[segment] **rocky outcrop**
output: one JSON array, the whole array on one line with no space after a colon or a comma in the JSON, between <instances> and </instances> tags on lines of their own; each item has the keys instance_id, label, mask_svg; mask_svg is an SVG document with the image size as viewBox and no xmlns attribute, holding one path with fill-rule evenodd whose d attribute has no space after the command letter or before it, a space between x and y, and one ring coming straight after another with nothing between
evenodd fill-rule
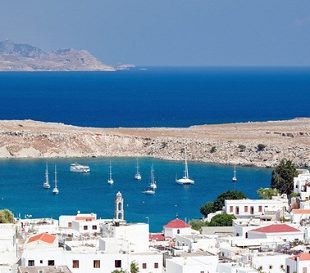
<instances>
[{"instance_id":1,"label":"rocky outcrop","mask_svg":"<svg viewBox=\"0 0 310 273\"><path fill-rule=\"evenodd\" d=\"M275 166L283 157L293 160L298 167L310 167L310 119L296 119L288 121L244 123L198 126L187 128L142 128L138 129L128 128L104 129L79 127L55 123L47 123L32 121L0 121L0 158L36 158L55 157L130 156L128 157L147 156L172 160L182 160L184 148L186 148L189 160L197 161L250 166L269 167Z\"/></svg>"},{"instance_id":2,"label":"rocky outcrop","mask_svg":"<svg viewBox=\"0 0 310 273\"><path fill-rule=\"evenodd\" d=\"M85 50L61 49L51 52L46 52L34 46L26 44L16 44L11 41L8 40L0 42L0 71L115 71L113 67L106 65L101 62Z\"/></svg>"}]
</instances>

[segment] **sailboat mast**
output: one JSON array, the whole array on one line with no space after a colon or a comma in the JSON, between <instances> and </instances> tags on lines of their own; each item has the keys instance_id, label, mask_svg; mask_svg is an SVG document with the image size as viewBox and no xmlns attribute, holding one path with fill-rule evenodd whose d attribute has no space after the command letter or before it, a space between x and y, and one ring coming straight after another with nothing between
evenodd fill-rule
<instances>
[{"instance_id":1,"label":"sailboat mast","mask_svg":"<svg viewBox=\"0 0 310 273\"><path fill-rule=\"evenodd\" d=\"M57 188L57 168L55 164L55 188Z\"/></svg>"},{"instance_id":2,"label":"sailboat mast","mask_svg":"<svg viewBox=\"0 0 310 273\"><path fill-rule=\"evenodd\" d=\"M110 170L110 181L112 178L112 169L111 160L110 162L110 168L109 166Z\"/></svg>"},{"instance_id":3,"label":"sailboat mast","mask_svg":"<svg viewBox=\"0 0 310 273\"><path fill-rule=\"evenodd\" d=\"M185 178L188 178L189 177L188 170L187 158L186 149L185 151L185 168L184 172L185 174Z\"/></svg>"},{"instance_id":4,"label":"sailboat mast","mask_svg":"<svg viewBox=\"0 0 310 273\"><path fill-rule=\"evenodd\" d=\"M50 182L49 181L49 176L48 169L48 165L46 162L46 168L45 173L46 183Z\"/></svg>"}]
</instances>

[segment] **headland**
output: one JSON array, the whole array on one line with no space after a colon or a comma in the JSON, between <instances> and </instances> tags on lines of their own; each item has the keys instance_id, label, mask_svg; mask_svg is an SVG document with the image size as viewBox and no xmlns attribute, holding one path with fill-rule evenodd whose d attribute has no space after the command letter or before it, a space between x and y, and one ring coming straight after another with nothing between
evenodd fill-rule
<instances>
[{"instance_id":1,"label":"headland","mask_svg":"<svg viewBox=\"0 0 310 273\"><path fill-rule=\"evenodd\" d=\"M283 158L291 159L298 167L310 167L310 118L299 118L285 121L253 122L194 126L186 128L94 128L73 126L60 123L50 123L28 120L6 120L0 121L0 158L52 158L63 157L67 158L82 157L150 157L171 160L180 160L184 158L183 151L186 147L188 160L195 161L236 165L264 167L273 167Z\"/></svg>"}]
</instances>

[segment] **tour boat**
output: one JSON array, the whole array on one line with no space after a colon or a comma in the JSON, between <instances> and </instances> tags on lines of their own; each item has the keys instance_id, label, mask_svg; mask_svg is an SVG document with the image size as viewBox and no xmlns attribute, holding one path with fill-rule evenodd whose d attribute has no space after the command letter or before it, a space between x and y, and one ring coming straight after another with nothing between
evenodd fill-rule
<instances>
[{"instance_id":1,"label":"tour boat","mask_svg":"<svg viewBox=\"0 0 310 273\"><path fill-rule=\"evenodd\" d=\"M185 163L184 170L184 176L182 178L178 179L176 179L176 183L184 185L187 184L194 184L194 180L190 179L189 176L188 166L187 162L186 149L185 152L185 161L184 165Z\"/></svg>"},{"instance_id":2,"label":"tour boat","mask_svg":"<svg viewBox=\"0 0 310 273\"><path fill-rule=\"evenodd\" d=\"M110 162L109 171L110 169L109 174L109 178L107 182L108 184L112 185L114 182L112 176L112 169L111 160Z\"/></svg>"},{"instance_id":3,"label":"tour boat","mask_svg":"<svg viewBox=\"0 0 310 273\"><path fill-rule=\"evenodd\" d=\"M137 159L136 174L135 173L134 179L139 181L143 178L142 177L139 171L139 166L138 159Z\"/></svg>"},{"instance_id":4,"label":"tour boat","mask_svg":"<svg viewBox=\"0 0 310 273\"><path fill-rule=\"evenodd\" d=\"M48 166L46 162L45 178L45 180L43 184L43 188L48 189L50 188L49 179Z\"/></svg>"},{"instance_id":5,"label":"tour boat","mask_svg":"<svg viewBox=\"0 0 310 273\"><path fill-rule=\"evenodd\" d=\"M237 182L236 169L235 165L234 168L234 176L232 178L232 182Z\"/></svg>"},{"instance_id":6,"label":"tour boat","mask_svg":"<svg viewBox=\"0 0 310 273\"><path fill-rule=\"evenodd\" d=\"M57 195L58 193L59 195L59 190L57 186L57 169L55 164L55 175L54 182L55 184L53 190L53 194Z\"/></svg>"},{"instance_id":7,"label":"tour boat","mask_svg":"<svg viewBox=\"0 0 310 273\"><path fill-rule=\"evenodd\" d=\"M90 171L90 167L86 165L82 165L78 163L73 163L71 164L70 165L70 170L71 172L84 173L89 173Z\"/></svg>"}]
</instances>

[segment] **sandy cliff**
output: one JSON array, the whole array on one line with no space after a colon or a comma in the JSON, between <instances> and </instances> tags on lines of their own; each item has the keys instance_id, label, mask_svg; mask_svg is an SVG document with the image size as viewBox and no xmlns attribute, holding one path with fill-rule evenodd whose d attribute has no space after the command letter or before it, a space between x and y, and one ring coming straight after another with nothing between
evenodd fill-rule
<instances>
[{"instance_id":1,"label":"sandy cliff","mask_svg":"<svg viewBox=\"0 0 310 273\"><path fill-rule=\"evenodd\" d=\"M181 160L183 147L187 147L188 156L190 160L229 164L251 165L265 167L272 167L285 157L291 159L299 166L310 166L310 119L295 119L287 121L244 123L197 126L186 128L145 128L141 129L127 128L106 129L92 128L85 128L55 123L46 123L27 120L23 121L0 121L0 158L25 158L66 157L112 156L149 156L166 159Z\"/></svg>"}]
</instances>

